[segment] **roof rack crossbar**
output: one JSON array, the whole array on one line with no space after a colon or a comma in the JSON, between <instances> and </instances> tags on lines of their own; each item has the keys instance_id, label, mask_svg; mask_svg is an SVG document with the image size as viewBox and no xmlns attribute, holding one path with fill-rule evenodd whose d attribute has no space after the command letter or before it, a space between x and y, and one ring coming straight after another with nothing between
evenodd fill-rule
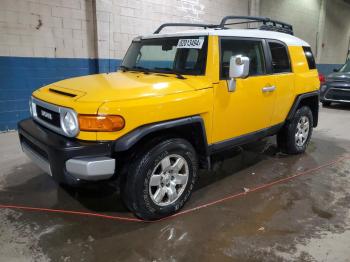
<instances>
[{"instance_id":1,"label":"roof rack crossbar","mask_svg":"<svg viewBox=\"0 0 350 262\"><path fill-rule=\"evenodd\" d=\"M207 29L207 28L228 29L227 25L234 25L254 23L262 23L257 29L269 31L275 31L289 34L293 35L293 26L289 24L279 21L271 19L267 17L245 16L225 16L221 21L219 25L210 24L192 23L166 23L161 25L153 34L158 34L166 27L201 27ZM232 22L228 23L229 20L244 20L239 22Z\"/></svg>"},{"instance_id":2,"label":"roof rack crossbar","mask_svg":"<svg viewBox=\"0 0 350 262\"><path fill-rule=\"evenodd\" d=\"M248 16L226 16L221 20L220 27L223 27L228 24L227 23L228 20L244 20L242 19L250 20L251 22L255 21L256 22L265 22L270 21L270 19L266 17L262 17Z\"/></svg>"},{"instance_id":3,"label":"roof rack crossbar","mask_svg":"<svg viewBox=\"0 0 350 262\"><path fill-rule=\"evenodd\" d=\"M241 21L243 22L226 23L225 26L230 25L234 25L247 24L252 23L257 21Z\"/></svg>"},{"instance_id":4,"label":"roof rack crossbar","mask_svg":"<svg viewBox=\"0 0 350 262\"><path fill-rule=\"evenodd\" d=\"M159 34L163 28L164 29L166 27L196 27L209 28L213 28L218 27L217 25L209 24L204 24L186 23L164 23L166 24L162 24L154 33L155 34Z\"/></svg>"},{"instance_id":5,"label":"roof rack crossbar","mask_svg":"<svg viewBox=\"0 0 350 262\"><path fill-rule=\"evenodd\" d=\"M230 25L245 24L257 22L261 22L263 24L258 28L261 30L276 31L285 33L293 35L293 26L289 24L275 20L271 20L270 18L265 17L245 16L227 16L222 19L222 20L219 26L221 28L227 28L224 26ZM246 21L230 23L227 23L228 20L246 20Z\"/></svg>"}]
</instances>

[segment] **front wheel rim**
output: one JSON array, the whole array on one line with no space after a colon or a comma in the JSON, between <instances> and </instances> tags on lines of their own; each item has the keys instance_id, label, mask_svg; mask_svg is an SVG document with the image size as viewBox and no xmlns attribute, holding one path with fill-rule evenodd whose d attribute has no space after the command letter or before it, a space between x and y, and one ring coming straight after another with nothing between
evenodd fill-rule
<instances>
[{"instance_id":1,"label":"front wheel rim","mask_svg":"<svg viewBox=\"0 0 350 262\"><path fill-rule=\"evenodd\" d=\"M295 135L295 139L296 145L300 147L304 146L308 138L308 137L310 130L310 122L307 116L302 116L298 122L297 127L297 129Z\"/></svg>"},{"instance_id":2,"label":"front wheel rim","mask_svg":"<svg viewBox=\"0 0 350 262\"><path fill-rule=\"evenodd\" d=\"M150 178L149 185L149 193L150 197L155 204L159 206L167 206L173 203L178 200L180 196L184 193L189 177L189 166L185 158L177 154L174 154L167 156L160 161L159 162L154 169Z\"/></svg>"}]
</instances>

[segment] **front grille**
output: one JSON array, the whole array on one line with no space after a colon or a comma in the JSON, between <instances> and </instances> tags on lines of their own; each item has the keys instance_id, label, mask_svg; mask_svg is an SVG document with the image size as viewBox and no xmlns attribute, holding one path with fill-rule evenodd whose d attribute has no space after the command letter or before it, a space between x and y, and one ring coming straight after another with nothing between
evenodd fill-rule
<instances>
[{"instance_id":1,"label":"front grille","mask_svg":"<svg viewBox=\"0 0 350 262\"><path fill-rule=\"evenodd\" d=\"M350 101L350 88L349 90L345 89L338 89L332 88L327 92L326 97L326 99L332 100L345 101Z\"/></svg>"},{"instance_id":2,"label":"front grille","mask_svg":"<svg viewBox=\"0 0 350 262\"><path fill-rule=\"evenodd\" d=\"M37 116L42 120L48 123L57 127L61 127L60 122L60 114L49 109L43 107L39 105L36 105Z\"/></svg>"},{"instance_id":3,"label":"front grille","mask_svg":"<svg viewBox=\"0 0 350 262\"><path fill-rule=\"evenodd\" d=\"M48 159L48 155L44 150L37 146L28 139L22 135L20 137L21 143L25 144L28 147L36 153L45 159Z\"/></svg>"},{"instance_id":4,"label":"front grille","mask_svg":"<svg viewBox=\"0 0 350 262\"><path fill-rule=\"evenodd\" d=\"M73 137L77 134L72 134L70 135L66 133L64 129L61 125L61 120L64 115L69 112L69 113L73 114L76 119L77 117L76 112L72 109L45 102L36 98L32 97L31 101L33 109L33 117L35 121L49 129L55 132L64 136Z\"/></svg>"}]
</instances>

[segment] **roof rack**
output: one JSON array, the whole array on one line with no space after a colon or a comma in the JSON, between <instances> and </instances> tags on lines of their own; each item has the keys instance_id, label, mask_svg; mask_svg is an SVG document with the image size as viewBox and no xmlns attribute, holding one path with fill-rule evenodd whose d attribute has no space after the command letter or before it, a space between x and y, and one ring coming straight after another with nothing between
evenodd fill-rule
<instances>
[{"instance_id":1,"label":"roof rack","mask_svg":"<svg viewBox=\"0 0 350 262\"><path fill-rule=\"evenodd\" d=\"M154 33L155 34L159 34L162 29L166 27L201 27L206 29L207 28L213 28L217 27L217 25L207 24L203 24L185 23L164 23L166 24L162 24Z\"/></svg>"},{"instance_id":2,"label":"roof rack","mask_svg":"<svg viewBox=\"0 0 350 262\"><path fill-rule=\"evenodd\" d=\"M166 27L200 27L204 28L229 29L225 26L232 25L246 24L255 23L261 23L263 24L254 29L257 29L269 31L275 31L293 35L293 26L289 24L275 20L266 17L244 16L225 16L221 21L219 25L210 24L188 23L166 23L161 25L153 34L158 34ZM232 22L228 23L227 20L245 20L238 22ZM254 28L249 28L252 29Z\"/></svg>"},{"instance_id":3,"label":"roof rack","mask_svg":"<svg viewBox=\"0 0 350 262\"><path fill-rule=\"evenodd\" d=\"M273 20L267 17L244 16L227 16L222 19L222 20L219 26L220 28L227 29L226 25L231 25L246 24L259 22L262 23L257 29L269 31L275 31L293 35L293 26L289 24L275 20ZM243 20L245 21L227 23L228 20Z\"/></svg>"}]
</instances>

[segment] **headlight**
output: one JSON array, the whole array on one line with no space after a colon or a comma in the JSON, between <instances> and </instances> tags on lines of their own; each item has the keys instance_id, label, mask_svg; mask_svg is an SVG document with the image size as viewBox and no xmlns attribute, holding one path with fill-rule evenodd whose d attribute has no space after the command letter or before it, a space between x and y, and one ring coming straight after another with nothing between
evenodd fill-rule
<instances>
[{"instance_id":1,"label":"headlight","mask_svg":"<svg viewBox=\"0 0 350 262\"><path fill-rule=\"evenodd\" d=\"M30 97L29 102L29 107L30 115L33 117L35 117L37 113L36 112L36 105L33 101L33 99L34 98Z\"/></svg>"},{"instance_id":2,"label":"headlight","mask_svg":"<svg viewBox=\"0 0 350 262\"><path fill-rule=\"evenodd\" d=\"M326 90L327 86L328 85L322 85L320 89L321 92L324 92Z\"/></svg>"},{"instance_id":3,"label":"headlight","mask_svg":"<svg viewBox=\"0 0 350 262\"><path fill-rule=\"evenodd\" d=\"M73 137L77 135L79 131L79 127L77 117L75 113L71 111L65 111L61 116L61 123L63 131L68 135L68 136Z\"/></svg>"},{"instance_id":4,"label":"headlight","mask_svg":"<svg viewBox=\"0 0 350 262\"><path fill-rule=\"evenodd\" d=\"M29 107L30 115L33 117L32 103L32 99L30 96L29 101Z\"/></svg>"}]
</instances>

